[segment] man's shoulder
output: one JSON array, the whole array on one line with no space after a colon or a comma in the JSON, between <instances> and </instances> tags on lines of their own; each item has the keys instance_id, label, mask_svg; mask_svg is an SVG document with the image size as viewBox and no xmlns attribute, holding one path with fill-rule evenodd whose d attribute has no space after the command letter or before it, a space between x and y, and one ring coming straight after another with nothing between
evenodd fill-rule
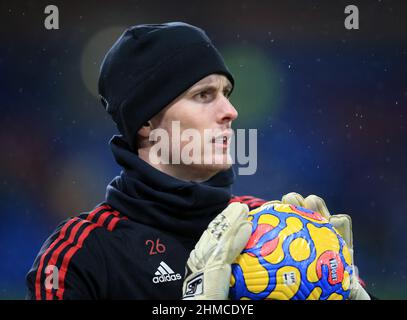
<instances>
[{"instance_id":1,"label":"man's shoulder","mask_svg":"<svg viewBox=\"0 0 407 320\"><path fill-rule=\"evenodd\" d=\"M70 229L71 234L74 229L81 233L85 232L88 233L96 229L105 231L112 232L117 229L118 224L123 221L128 220L128 218L110 206L106 204L100 204L91 211L79 213L78 215L70 217L59 224L54 233L64 233Z\"/></svg>"},{"instance_id":2,"label":"man's shoulder","mask_svg":"<svg viewBox=\"0 0 407 320\"><path fill-rule=\"evenodd\" d=\"M92 211L79 214L78 216L70 219L75 219L80 220L92 226L92 228L97 228L108 232L112 232L118 229L122 222L129 220L127 217L104 202L103 204L96 206Z\"/></svg>"},{"instance_id":3,"label":"man's shoulder","mask_svg":"<svg viewBox=\"0 0 407 320\"><path fill-rule=\"evenodd\" d=\"M234 194L229 202L229 203L236 202L247 204L250 210L256 209L257 208L267 202L269 200L264 200L264 199L249 195L241 195L239 196L235 195Z\"/></svg>"},{"instance_id":4,"label":"man's shoulder","mask_svg":"<svg viewBox=\"0 0 407 320\"><path fill-rule=\"evenodd\" d=\"M109 239L113 233L123 221L128 220L127 218L106 204L100 204L92 210L88 212L83 212L69 218L61 222L45 242L41 250L41 252L59 249L60 250L64 250L61 248L70 247L75 248L75 251L82 251L90 246L94 249L98 245L93 245L102 239Z\"/></svg>"}]
</instances>

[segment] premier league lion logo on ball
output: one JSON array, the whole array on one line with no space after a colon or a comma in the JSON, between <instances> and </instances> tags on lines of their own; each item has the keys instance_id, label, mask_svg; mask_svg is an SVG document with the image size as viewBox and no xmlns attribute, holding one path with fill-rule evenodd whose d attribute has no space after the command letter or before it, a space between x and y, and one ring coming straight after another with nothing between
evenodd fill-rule
<instances>
[{"instance_id":1,"label":"premier league lion logo on ball","mask_svg":"<svg viewBox=\"0 0 407 320\"><path fill-rule=\"evenodd\" d=\"M318 213L304 208L287 204L275 203L270 203L251 211L249 217L253 224L252 234L244 250L232 266L231 286L229 295L232 300L242 299L261 300L265 299L278 300L337 300L348 299L350 292L350 281L353 270L351 263L351 255L343 239L329 222Z\"/></svg>"}]
</instances>

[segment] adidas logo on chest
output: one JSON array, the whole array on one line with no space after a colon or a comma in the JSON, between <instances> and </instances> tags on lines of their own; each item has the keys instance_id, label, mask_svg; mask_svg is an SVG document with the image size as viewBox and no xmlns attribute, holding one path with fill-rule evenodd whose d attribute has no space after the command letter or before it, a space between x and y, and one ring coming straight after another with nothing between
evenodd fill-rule
<instances>
[{"instance_id":1,"label":"adidas logo on chest","mask_svg":"<svg viewBox=\"0 0 407 320\"><path fill-rule=\"evenodd\" d=\"M153 283L160 283L181 280L182 276L178 273L176 273L163 261L161 261L159 267L158 267L154 277L152 279Z\"/></svg>"}]
</instances>

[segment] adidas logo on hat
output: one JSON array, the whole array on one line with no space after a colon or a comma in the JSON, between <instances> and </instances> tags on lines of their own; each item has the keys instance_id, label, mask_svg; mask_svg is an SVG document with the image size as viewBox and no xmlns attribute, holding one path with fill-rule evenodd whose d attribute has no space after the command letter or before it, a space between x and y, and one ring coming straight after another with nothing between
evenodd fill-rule
<instances>
[{"instance_id":1,"label":"adidas logo on hat","mask_svg":"<svg viewBox=\"0 0 407 320\"><path fill-rule=\"evenodd\" d=\"M181 279L181 275L179 273L175 274L175 272L163 261L161 261L160 264L155 273L155 277L152 278L153 283L160 283L165 282L176 281Z\"/></svg>"}]
</instances>

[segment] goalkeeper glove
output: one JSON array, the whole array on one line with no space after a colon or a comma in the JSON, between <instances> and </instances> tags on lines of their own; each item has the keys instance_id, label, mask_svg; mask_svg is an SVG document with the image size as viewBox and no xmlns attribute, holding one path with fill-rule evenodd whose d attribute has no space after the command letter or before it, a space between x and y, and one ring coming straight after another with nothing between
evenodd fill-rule
<instances>
[{"instance_id":1,"label":"goalkeeper glove","mask_svg":"<svg viewBox=\"0 0 407 320\"><path fill-rule=\"evenodd\" d=\"M183 286L183 299L194 300L226 300L228 297L230 284L231 270L231 265L243 250L251 234L251 222L247 220L249 210L247 205L235 202L231 204L211 222L190 254L186 267L186 274Z\"/></svg>"},{"instance_id":2,"label":"goalkeeper glove","mask_svg":"<svg viewBox=\"0 0 407 320\"><path fill-rule=\"evenodd\" d=\"M286 204L290 204L302 207L319 213L330 222L342 237L347 245L351 256L351 262L353 270L353 274L351 279L350 294L349 298L352 300L370 300L370 297L360 283L356 273L357 271L354 264L352 223L350 215L342 214L331 215L323 199L315 195L310 195L304 199L300 194L292 192L282 197L282 202Z\"/></svg>"}]
</instances>

